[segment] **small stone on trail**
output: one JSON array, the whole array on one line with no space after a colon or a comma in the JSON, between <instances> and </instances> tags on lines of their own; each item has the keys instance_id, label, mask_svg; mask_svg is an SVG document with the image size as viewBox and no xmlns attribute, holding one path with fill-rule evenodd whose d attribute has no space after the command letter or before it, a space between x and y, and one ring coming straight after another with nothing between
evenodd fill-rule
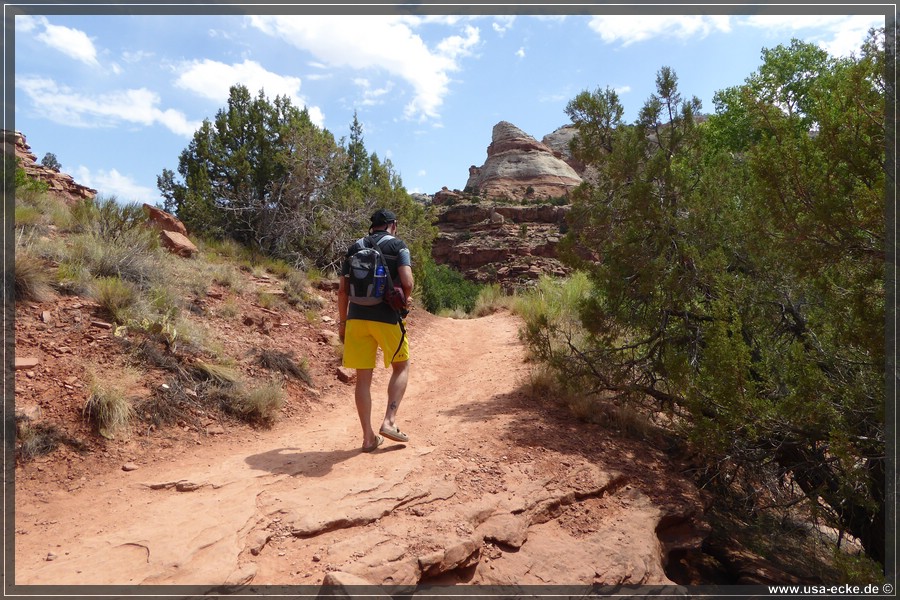
<instances>
[{"instance_id":1,"label":"small stone on trail","mask_svg":"<svg viewBox=\"0 0 900 600\"><path fill-rule=\"evenodd\" d=\"M137 470L139 467L135 464L131 462L127 463L122 466L122 470L127 472Z\"/></svg>"}]
</instances>

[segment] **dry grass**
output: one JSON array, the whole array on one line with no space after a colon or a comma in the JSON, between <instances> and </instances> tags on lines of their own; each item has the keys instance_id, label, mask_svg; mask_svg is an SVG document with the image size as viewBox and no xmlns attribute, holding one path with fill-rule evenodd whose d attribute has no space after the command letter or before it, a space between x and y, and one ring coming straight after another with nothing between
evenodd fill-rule
<instances>
[{"instance_id":1,"label":"dry grass","mask_svg":"<svg viewBox=\"0 0 900 600\"><path fill-rule=\"evenodd\" d=\"M269 349L263 349L258 351L256 360L258 364L264 368L277 371L288 376L292 376L305 382L310 385L313 385L307 361L304 359L299 362L295 359L293 353Z\"/></svg>"},{"instance_id":2,"label":"dry grass","mask_svg":"<svg viewBox=\"0 0 900 600\"><path fill-rule=\"evenodd\" d=\"M138 298L138 291L134 285L117 277L99 277L95 283L95 298L102 309L118 322L125 322L128 317L128 310L134 306Z\"/></svg>"},{"instance_id":3,"label":"dry grass","mask_svg":"<svg viewBox=\"0 0 900 600\"><path fill-rule=\"evenodd\" d=\"M36 423L24 416L16 416L16 460L21 463L27 462L36 458L50 453L57 449L61 443L80 451L86 450L86 446L81 442L65 434L52 424Z\"/></svg>"},{"instance_id":4,"label":"dry grass","mask_svg":"<svg viewBox=\"0 0 900 600\"><path fill-rule=\"evenodd\" d=\"M248 388L243 385L231 386L219 389L219 396L225 410L245 421L266 426L271 426L277 418L279 411L284 406L285 394L280 381L272 380L253 388Z\"/></svg>"},{"instance_id":5,"label":"dry grass","mask_svg":"<svg viewBox=\"0 0 900 600\"><path fill-rule=\"evenodd\" d=\"M219 385L231 386L239 382L240 376L236 369L226 365L208 362L198 359L193 362L194 370L202 379L207 380Z\"/></svg>"},{"instance_id":6,"label":"dry grass","mask_svg":"<svg viewBox=\"0 0 900 600\"><path fill-rule=\"evenodd\" d=\"M135 411L130 400L126 396L122 388L94 380L91 385L91 391L82 411L84 416L94 425L100 435L111 439L121 432L127 432L135 416Z\"/></svg>"},{"instance_id":7,"label":"dry grass","mask_svg":"<svg viewBox=\"0 0 900 600\"><path fill-rule=\"evenodd\" d=\"M15 300L30 300L42 302L52 299L54 295L51 283L52 278L49 270L42 260L33 256L27 251L23 249L17 249L15 257Z\"/></svg>"}]
</instances>

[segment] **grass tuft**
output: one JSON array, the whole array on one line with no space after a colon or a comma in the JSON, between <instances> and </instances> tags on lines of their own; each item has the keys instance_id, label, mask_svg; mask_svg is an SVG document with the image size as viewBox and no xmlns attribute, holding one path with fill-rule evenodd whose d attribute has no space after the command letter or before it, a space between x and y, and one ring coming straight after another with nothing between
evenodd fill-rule
<instances>
[{"instance_id":1,"label":"grass tuft","mask_svg":"<svg viewBox=\"0 0 900 600\"><path fill-rule=\"evenodd\" d=\"M138 292L134 285L117 277L101 277L96 280L95 285L96 300L102 309L118 322L125 322L128 317L127 311L136 304L138 297Z\"/></svg>"},{"instance_id":2,"label":"grass tuft","mask_svg":"<svg viewBox=\"0 0 900 600\"><path fill-rule=\"evenodd\" d=\"M292 353L268 349L263 349L258 352L257 357L257 363L264 368L278 371L285 375L292 376L305 382L310 385L313 385L307 361L303 359L298 363Z\"/></svg>"},{"instance_id":3,"label":"grass tuft","mask_svg":"<svg viewBox=\"0 0 900 600\"><path fill-rule=\"evenodd\" d=\"M121 431L127 431L135 415L134 407L121 389L94 381L91 385L91 391L82 411L84 416L94 425L100 435L112 439Z\"/></svg>"},{"instance_id":4,"label":"grass tuft","mask_svg":"<svg viewBox=\"0 0 900 600\"><path fill-rule=\"evenodd\" d=\"M43 261L22 249L18 249L15 256L15 300L31 300L42 302L52 299L53 291L50 283L51 277Z\"/></svg>"},{"instance_id":5,"label":"grass tuft","mask_svg":"<svg viewBox=\"0 0 900 600\"><path fill-rule=\"evenodd\" d=\"M272 380L250 389L243 384L219 388L217 394L225 410L230 413L247 422L258 424L268 427L274 423L285 400L285 394L280 381Z\"/></svg>"}]
</instances>

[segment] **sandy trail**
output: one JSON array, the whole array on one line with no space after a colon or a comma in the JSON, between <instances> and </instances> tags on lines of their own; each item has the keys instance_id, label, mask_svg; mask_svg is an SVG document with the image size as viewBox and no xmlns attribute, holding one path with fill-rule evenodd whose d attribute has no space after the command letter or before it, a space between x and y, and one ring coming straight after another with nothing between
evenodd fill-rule
<instances>
[{"instance_id":1,"label":"sandy trail","mask_svg":"<svg viewBox=\"0 0 900 600\"><path fill-rule=\"evenodd\" d=\"M273 429L219 439L128 471L98 472L76 492L16 490L15 584L320 585L327 572L350 573L374 584L456 583L489 584L670 583L664 569L669 550L698 543L694 528L701 510L695 489L660 454L597 426L578 423L547 400L527 397L528 366L518 335L519 320L506 312L474 320L443 319L418 311L409 321L413 357L409 385L397 422L411 437L408 445L388 441L373 454L360 453L361 434L349 385L335 387L306 418L281 420ZM373 421L380 422L389 370L378 367L373 387Z\"/></svg>"}]
</instances>

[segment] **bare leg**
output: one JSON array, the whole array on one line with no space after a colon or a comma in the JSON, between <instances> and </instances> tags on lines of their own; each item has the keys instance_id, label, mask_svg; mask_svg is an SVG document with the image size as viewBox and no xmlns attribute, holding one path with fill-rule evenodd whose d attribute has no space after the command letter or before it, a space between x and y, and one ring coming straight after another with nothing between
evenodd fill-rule
<instances>
[{"instance_id":1,"label":"bare leg","mask_svg":"<svg viewBox=\"0 0 900 600\"><path fill-rule=\"evenodd\" d=\"M395 420L397 411L405 393L407 385L409 372L409 360L405 361L392 363L392 373L388 385L388 403L383 424L389 427L394 427Z\"/></svg>"},{"instance_id":2,"label":"bare leg","mask_svg":"<svg viewBox=\"0 0 900 600\"><path fill-rule=\"evenodd\" d=\"M373 377L373 369L357 369L357 376L355 388L355 401L359 418L363 433L363 447L367 447L373 445L376 440L376 435L372 428L371 417L372 398L371 397L371 385Z\"/></svg>"}]
</instances>

